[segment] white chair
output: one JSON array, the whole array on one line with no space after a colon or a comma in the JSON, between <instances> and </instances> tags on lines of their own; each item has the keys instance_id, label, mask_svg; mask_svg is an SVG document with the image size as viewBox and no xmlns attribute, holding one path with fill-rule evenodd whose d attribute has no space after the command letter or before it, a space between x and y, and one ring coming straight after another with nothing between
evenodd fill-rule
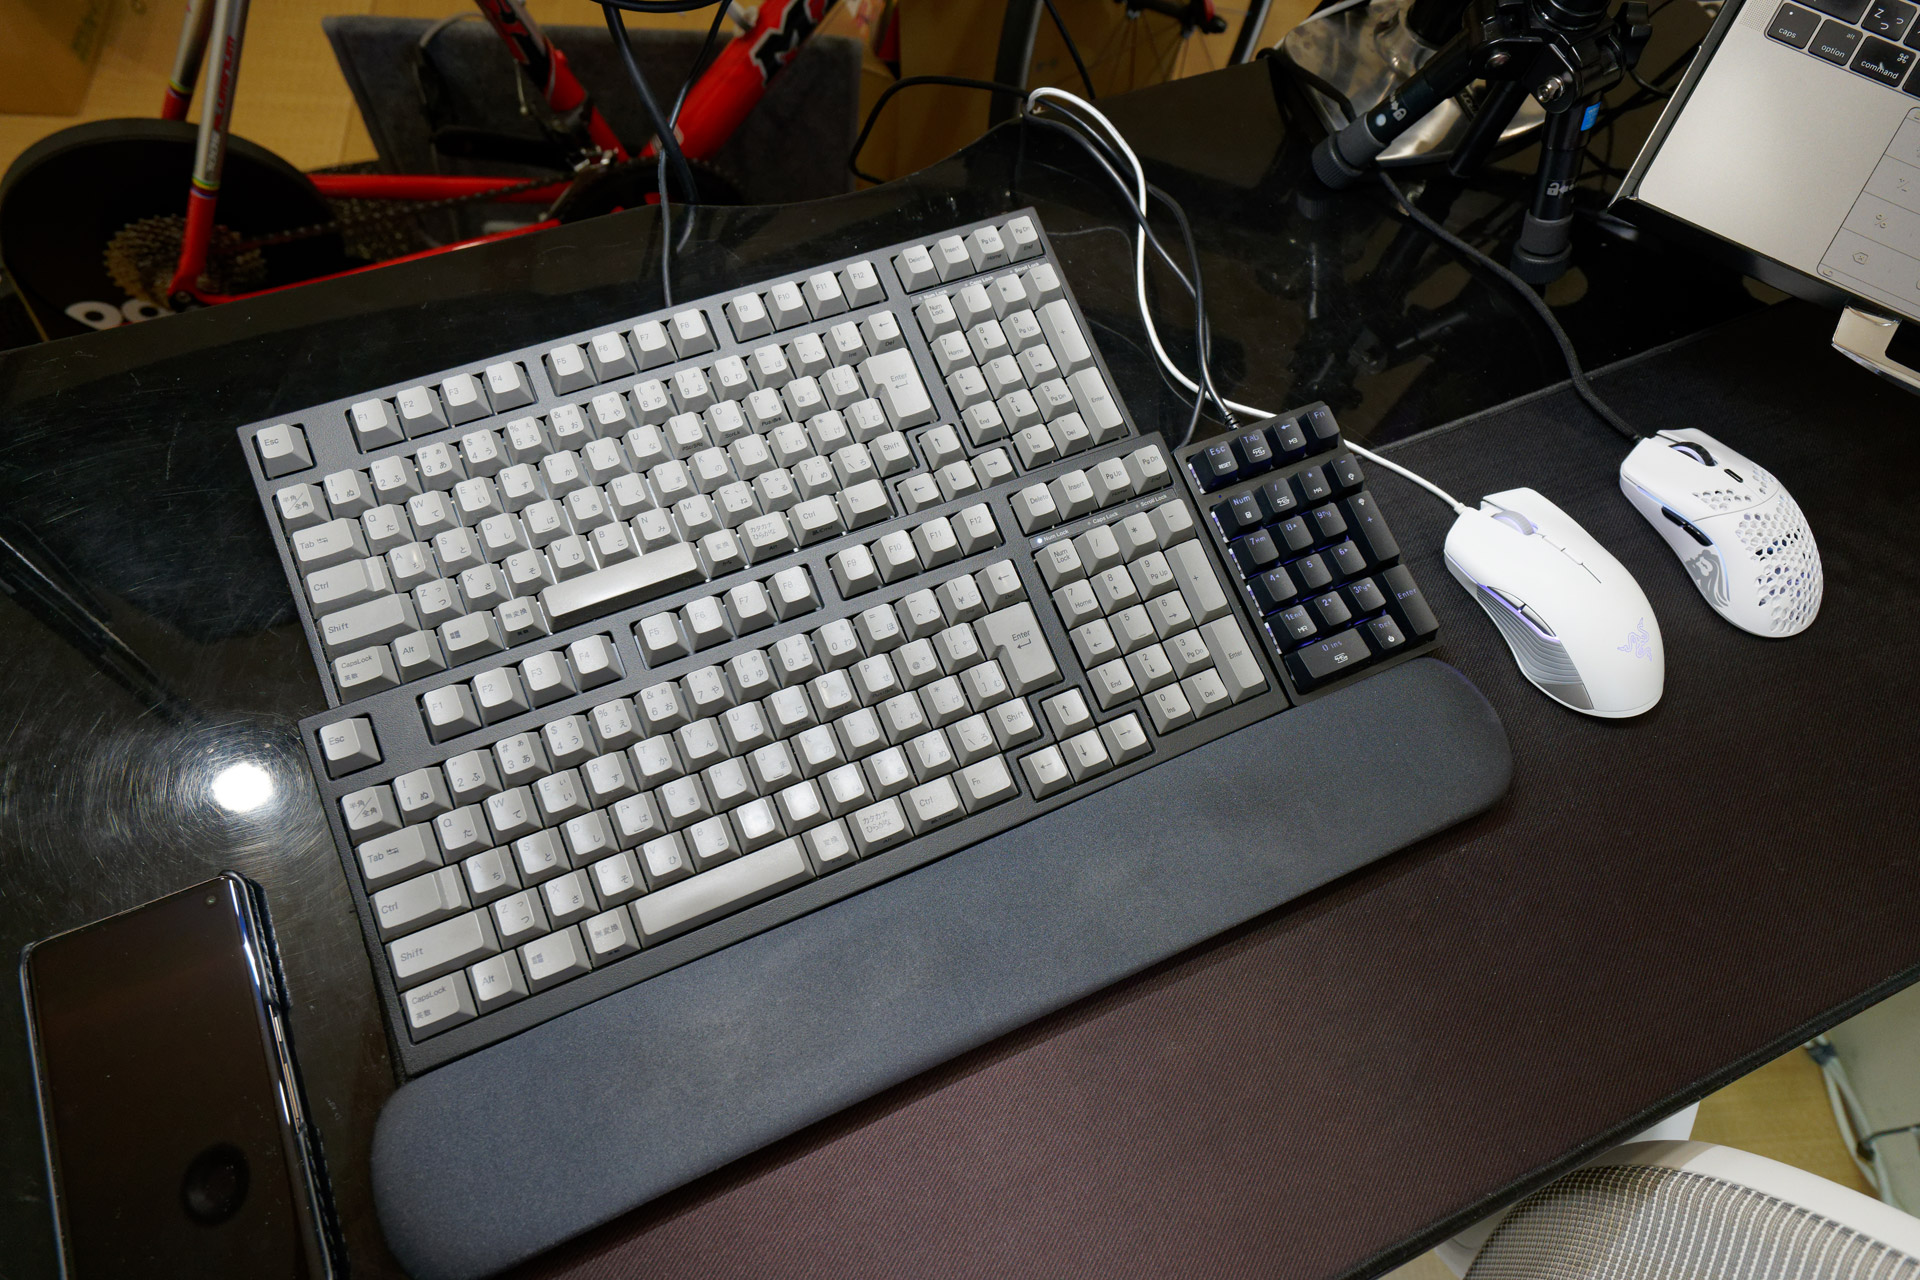
<instances>
[{"instance_id":1,"label":"white chair","mask_svg":"<svg viewBox=\"0 0 1920 1280\"><path fill-rule=\"evenodd\" d=\"M1688 1140L1652 1140L1619 1145L1436 1250L1451 1269L1470 1280L1906 1280L1920 1280L1920 1219L1816 1175L1744 1151Z\"/></svg>"}]
</instances>

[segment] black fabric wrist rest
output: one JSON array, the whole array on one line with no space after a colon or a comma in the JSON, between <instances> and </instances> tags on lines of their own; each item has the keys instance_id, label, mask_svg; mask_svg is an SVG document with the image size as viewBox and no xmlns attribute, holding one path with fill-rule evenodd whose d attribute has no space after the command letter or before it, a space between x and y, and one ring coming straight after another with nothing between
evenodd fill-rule
<instances>
[{"instance_id":1,"label":"black fabric wrist rest","mask_svg":"<svg viewBox=\"0 0 1920 1280\"><path fill-rule=\"evenodd\" d=\"M1451 666L1421 658L1255 724L923 868L588 1005L409 1082L391 1098L378 1121L372 1157L376 1202L389 1246L418 1280L484 1276L520 1261L785 1135L1489 807L1507 791L1512 761L1503 727L1480 693Z\"/></svg>"}]
</instances>

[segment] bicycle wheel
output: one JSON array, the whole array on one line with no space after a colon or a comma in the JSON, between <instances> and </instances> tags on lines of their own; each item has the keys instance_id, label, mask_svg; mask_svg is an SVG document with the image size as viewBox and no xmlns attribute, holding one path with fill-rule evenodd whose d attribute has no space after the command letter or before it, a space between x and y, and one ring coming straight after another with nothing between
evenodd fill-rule
<instances>
[{"instance_id":1,"label":"bicycle wheel","mask_svg":"<svg viewBox=\"0 0 1920 1280\"><path fill-rule=\"evenodd\" d=\"M1114 94L1210 71L1253 56L1272 0L1057 0L1098 95ZM1045 0L1007 0L996 58L995 81L1031 88L1046 85L1084 92L1084 86L1063 38L1047 14ZM989 111L992 124L1012 117L1018 104L1010 94L995 94Z\"/></svg>"}]
</instances>

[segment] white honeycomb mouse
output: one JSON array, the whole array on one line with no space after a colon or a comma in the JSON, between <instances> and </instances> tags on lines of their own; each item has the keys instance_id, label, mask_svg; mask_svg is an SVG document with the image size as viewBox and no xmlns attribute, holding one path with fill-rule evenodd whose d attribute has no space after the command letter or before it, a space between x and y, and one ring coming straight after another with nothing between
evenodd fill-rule
<instances>
[{"instance_id":1,"label":"white honeycomb mouse","mask_svg":"<svg viewBox=\"0 0 1920 1280\"><path fill-rule=\"evenodd\" d=\"M1674 550L1706 602L1733 625L1759 636L1784 638L1804 630L1816 617L1823 594L1823 573L1817 545L1797 503L1773 475L1702 431L1680 428L1640 440L1620 466L1621 491Z\"/></svg>"},{"instance_id":2,"label":"white honeycomb mouse","mask_svg":"<svg viewBox=\"0 0 1920 1280\"><path fill-rule=\"evenodd\" d=\"M1532 488L1519 488L1483 497L1480 509L1463 509L1448 533L1444 548L1447 568L1496 624L1525 677L1553 699L1574 710L1598 717L1623 718L1645 713L1660 700L1664 682L1664 653L1657 618L1633 576L1568 514Z\"/></svg>"}]
</instances>

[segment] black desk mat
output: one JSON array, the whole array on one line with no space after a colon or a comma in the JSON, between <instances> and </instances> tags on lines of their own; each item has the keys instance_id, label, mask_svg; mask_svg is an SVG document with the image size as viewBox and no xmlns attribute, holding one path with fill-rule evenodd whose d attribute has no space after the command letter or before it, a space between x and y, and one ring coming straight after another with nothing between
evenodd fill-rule
<instances>
[{"instance_id":1,"label":"black desk mat","mask_svg":"<svg viewBox=\"0 0 1920 1280\"><path fill-rule=\"evenodd\" d=\"M1912 547L1920 404L1829 351L1830 313L1791 303L1600 378L1602 390L1641 428L1701 426L1779 474L1808 513L1827 567L1827 598L1815 626L1792 641L1758 640L1719 621L1615 486L1624 444L1559 391L1410 440L1393 454L1466 499L1528 483L1566 508L1635 573L1660 616L1669 664L1663 703L1638 720L1604 723L1560 709L1524 683L1491 627L1438 563L1450 511L1389 475L1374 480L1443 622L1442 653L1488 694L1515 749L1512 791L1486 815L748 1157L528 1266L516 1275L1238 1276L1371 1274L1413 1256L1474 1218L1910 981L1920 960L1920 864L1915 861L1919 566Z\"/></svg>"}]
</instances>

